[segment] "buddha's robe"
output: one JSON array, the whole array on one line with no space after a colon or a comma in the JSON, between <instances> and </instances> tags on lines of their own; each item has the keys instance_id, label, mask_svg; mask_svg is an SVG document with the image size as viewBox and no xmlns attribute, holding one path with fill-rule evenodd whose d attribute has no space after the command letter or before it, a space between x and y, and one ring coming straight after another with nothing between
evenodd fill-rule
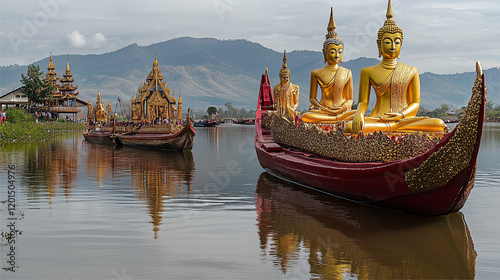
<instances>
[{"instance_id":1,"label":"buddha's robe","mask_svg":"<svg viewBox=\"0 0 500 280\"><path fill-rule=\"evenodd\" d=\"M320 108L316 108L311 105L311 110L302 116L302 121L314 123L332 123L350 118L351 119L355 111L350 111L352 104L352 91L353 85L352 74L350 70L343 67L338 67L337 71L332 79L329 83L325 84L319 79L317 79L319 85L322 93L320 104L321 105L327 108L333 108L338 107L342 108L342 112L335 114L324 110ZM345 87L349 87L350 92L345 92Z\"/></svg>"},{"instance_id":2,"label":"buddha's robe","mask_svg":"<svg viewBox=\"0 0 500 280\"><path fill-rule=\"evenodd\" d=\"M299 100L299 86L291 83L287 83L286 85L279 84L274 87L273 91L275 103L275 106L277 110L279 115L284 116L291 120L295 118Z\"/></svg>"},{"instance_id":3,"label":"buddha's robe","mask_svg":"<svg viewBox=\"0 0 500 280\"><path fill-rule=\"evenodd\" d=\"M417 117L414 115L405 116L401 119L397 121L388 121L381 119L387 113L402 113L414 100L410 100L410 93L408 88L414 77L418 72L416 68L400 62L399 61L395 68L379 86L372 83L377 98L375 106L372 112L368 117L364 117L365 122L363 128L363 133L370 133L375 131L394 132L411 132L415 131L442 132L445 126L444 122L439 119L431 119L427 117ZM389 100L389 110L384 110L380 108L387 104L382 104L382 99ZM346 127L346 132L350 132L351 126L349 122ZM390 99L382 97L386 94L390 94Z\"/></svg>"}]
</instances>

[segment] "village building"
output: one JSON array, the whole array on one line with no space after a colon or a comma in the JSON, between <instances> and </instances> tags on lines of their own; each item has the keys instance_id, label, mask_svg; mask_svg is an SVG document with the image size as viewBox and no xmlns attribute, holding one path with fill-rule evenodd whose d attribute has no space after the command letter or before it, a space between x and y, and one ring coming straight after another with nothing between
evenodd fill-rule
<instances>
[{"instance_id":1,"label":"village building","mask_svg":"<svg viewBox=\"0 0 500 280\"><path fill-rule=\"evenodd\" d=\"M26 93L24 91L22 87L20 87L9 92L2 96L0 96L0 112L3 109L7 110L10 108L22 108L28 105L29 103L28 97Z\"/></svg>"},{"instance_id":2,"label":"village building","mask_svg":"<svg viewBox=\"0 0 500 280\"><path fill-rule=\"evenodd\" d=\"M181 92L179 92L179 99L177 102L174 95L170 90L170 89L163 80L163 76L158 65L157 55L156 54L152 69L148 75L145 82L142 82L138 90L137 95L133 94L131 103L132 111L132 120L137 122L144 121L162 121L166 119L170 121L181 120L182 118L182 103Z\"/></svg>"}]
</instances>

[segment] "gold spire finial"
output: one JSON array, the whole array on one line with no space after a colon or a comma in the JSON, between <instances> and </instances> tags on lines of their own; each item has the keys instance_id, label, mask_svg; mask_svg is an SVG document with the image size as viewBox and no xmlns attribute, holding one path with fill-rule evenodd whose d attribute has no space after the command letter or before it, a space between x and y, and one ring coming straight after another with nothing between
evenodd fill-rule
<instances>
[{"instance_id":1,"label":"gold spire finial","mask_svg":"<svg viewBox=\"0 0 500 280\"><path fill-rule=\"evenodd\" d=\"M394 15L393 14L391 2L391 0L388 1L388 6L386 16L387 19L392 19Z\"/></svg>"},{"instance_id":2,"label":"gold spire finial","mask_svg":"<svg viewBox=\"0 0 500 280\"><path fill-rule=\"evenodd\" d=\"M285 68L287 68L287 64L286 49L284 52L283 63L282 67Z\"/></svg>"},{"instance_id":3,"label":"gold spire finial","mask_svg":"<svg viewBox=\"0 0 500 280\"><path fill-rule=\"evenodd\" d=\"M69 60L67 60L66 73L70 73Z\"/></svg>"},{"instance_id":4,"label":"gold spire finial","mask_svg":"<svg viewBox=\"0 0 500 280\"><path fill-rule=\"evenodd\" d=\"M55 67L53 63L52 53L50 51L50 58L49 65L47 69L48 69L48 71L47 75L54 73Z\"/></svg>"},{"instance_id":5,"label":"gold spire finial","mask_svg":"<svg viewBox=\"0 0 500 280\"><path fill-rule=\"evenodd\" d=\"M155 51L155 56L154 67L157 67L158 65L157 55L157 51Z\"/></svg>"},{"instance_id":6,"label":"gold spire finial","mask_svg":"<svg viewBox=\"0 0 500 280\"><path fill-rule=\"evenodd\" d=\"M332 39L336 39L338 38L338 34L335 32L336 26L334 19L333 12L333 7L331 7L331 12L329 22L327 28L327 33L325 36L326 39L324 40Z\"/></svg>"},{"instance_id":7,"label":"gold spire finial","mask_svg":"<svg viewBox=\"0 0 500 280\"><path fill-rule=\"evenodd\" d=\"M286 49L284 52L282 68L280 70L279 75L280 77L285 74L286 74L290 75L290 71L287 66L287 64Z\"/></svg>"},{"instance_id":8,"label":"gold spire finial","mask_svg":"<svg viewBox=\"0 0 500 280\"><path fill-rule=\"evenodd\" d=\"M333 15L333 7L331 7L331 12L328 26L327 27L328 34L329 33L333 31L337 28L336 27Z\"/></svg>"}]
</instances>

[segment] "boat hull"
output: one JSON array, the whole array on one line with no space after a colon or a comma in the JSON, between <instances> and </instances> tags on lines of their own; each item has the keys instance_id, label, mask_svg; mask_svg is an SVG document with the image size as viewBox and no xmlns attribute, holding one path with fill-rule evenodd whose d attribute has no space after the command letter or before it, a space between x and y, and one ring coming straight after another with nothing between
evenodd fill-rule
<instances>
[{"instance_id":1,"label":"boat hull","mask_svg":"<svg viewBox=\"0 0 500 280\"><path fill-rule=\"evenodd\" d=\"M175 134L149 133L138 133L122 134L111 136L117 146L129 146L139 148L174 151L179 151L192 150L195 134L196 134L191 122L188 121L183 129L179 132Z\"/></svg>"},{"instance_id":2,"label":"boat hull","mask_svg":"<svg viewBox=\"0 0 500 280\"><path fill-rule=\"evenodd\" d=\"M410 189L405 180L406 171L402 169L403 164L349 164L336 162L326 159L315 158L315 160L306 159L312 155L306 153L301 155L286 149L279 152L267 152L256 142L256 152L261 166L272 174L346 199L365 204L387 208L409 213L426 216L442 215L458 211L464 204L471 190L469 186L474 179L472 176L473 170L467 169L463 171L446 185L438 189L420 193L415 193Z\"/></svg>"},{"instance_id":3,"label":"boat hull","mask_svg":"<svg viewBox=\"0 0 500 280\"><path fill-rule=\"evenodd\" d=\"M110 137L112 133L111 132L101 131L92 130L87 132L83 133L84 139L89 142L92 143L99 144L114 145L113 139Z\"/></svg>"}]
</instances>

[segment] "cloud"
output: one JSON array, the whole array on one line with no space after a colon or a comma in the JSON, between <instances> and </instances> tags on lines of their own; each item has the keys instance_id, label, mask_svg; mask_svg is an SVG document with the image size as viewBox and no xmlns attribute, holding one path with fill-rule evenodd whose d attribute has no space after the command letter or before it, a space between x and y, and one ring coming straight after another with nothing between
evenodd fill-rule
<instances>
[{"instance_id":1,"label":"cloud","mask_svg":"<svg viewBox=\"0 0 500 280\"><path fill-rule=\"evenodd\" d=\"M95 33L93 37L89 40L92 48L99 48L104 45L107 41L107 39L103 34L99 32L100 33Z\"/></svg>"},{"instance_id":2,"label":"cloud","mask_svg":"<svg viewBox=\"0 0 500 280\"><path fill-rule=\"evenodd\" d=\"M75 30L70 33L66 35L67 42L73 47L83 49L83 48L92 49L97 49L103 47L107 42L108 41L104 34L100 32L94 34L94 36L90 37L86 37L76 30Z\"/></svg>"},{"instance_id":3,"label":"cloud","mask_svg":"<svg viewBox=\"0 0 500 280\"><path fill-rule=\"evenodd\" d=\"M81 48L85 47L86 43L86 38L76 30L74 30L66 36L66 38L68 42L72 47Z\"/></svg>"}]
</instances>

